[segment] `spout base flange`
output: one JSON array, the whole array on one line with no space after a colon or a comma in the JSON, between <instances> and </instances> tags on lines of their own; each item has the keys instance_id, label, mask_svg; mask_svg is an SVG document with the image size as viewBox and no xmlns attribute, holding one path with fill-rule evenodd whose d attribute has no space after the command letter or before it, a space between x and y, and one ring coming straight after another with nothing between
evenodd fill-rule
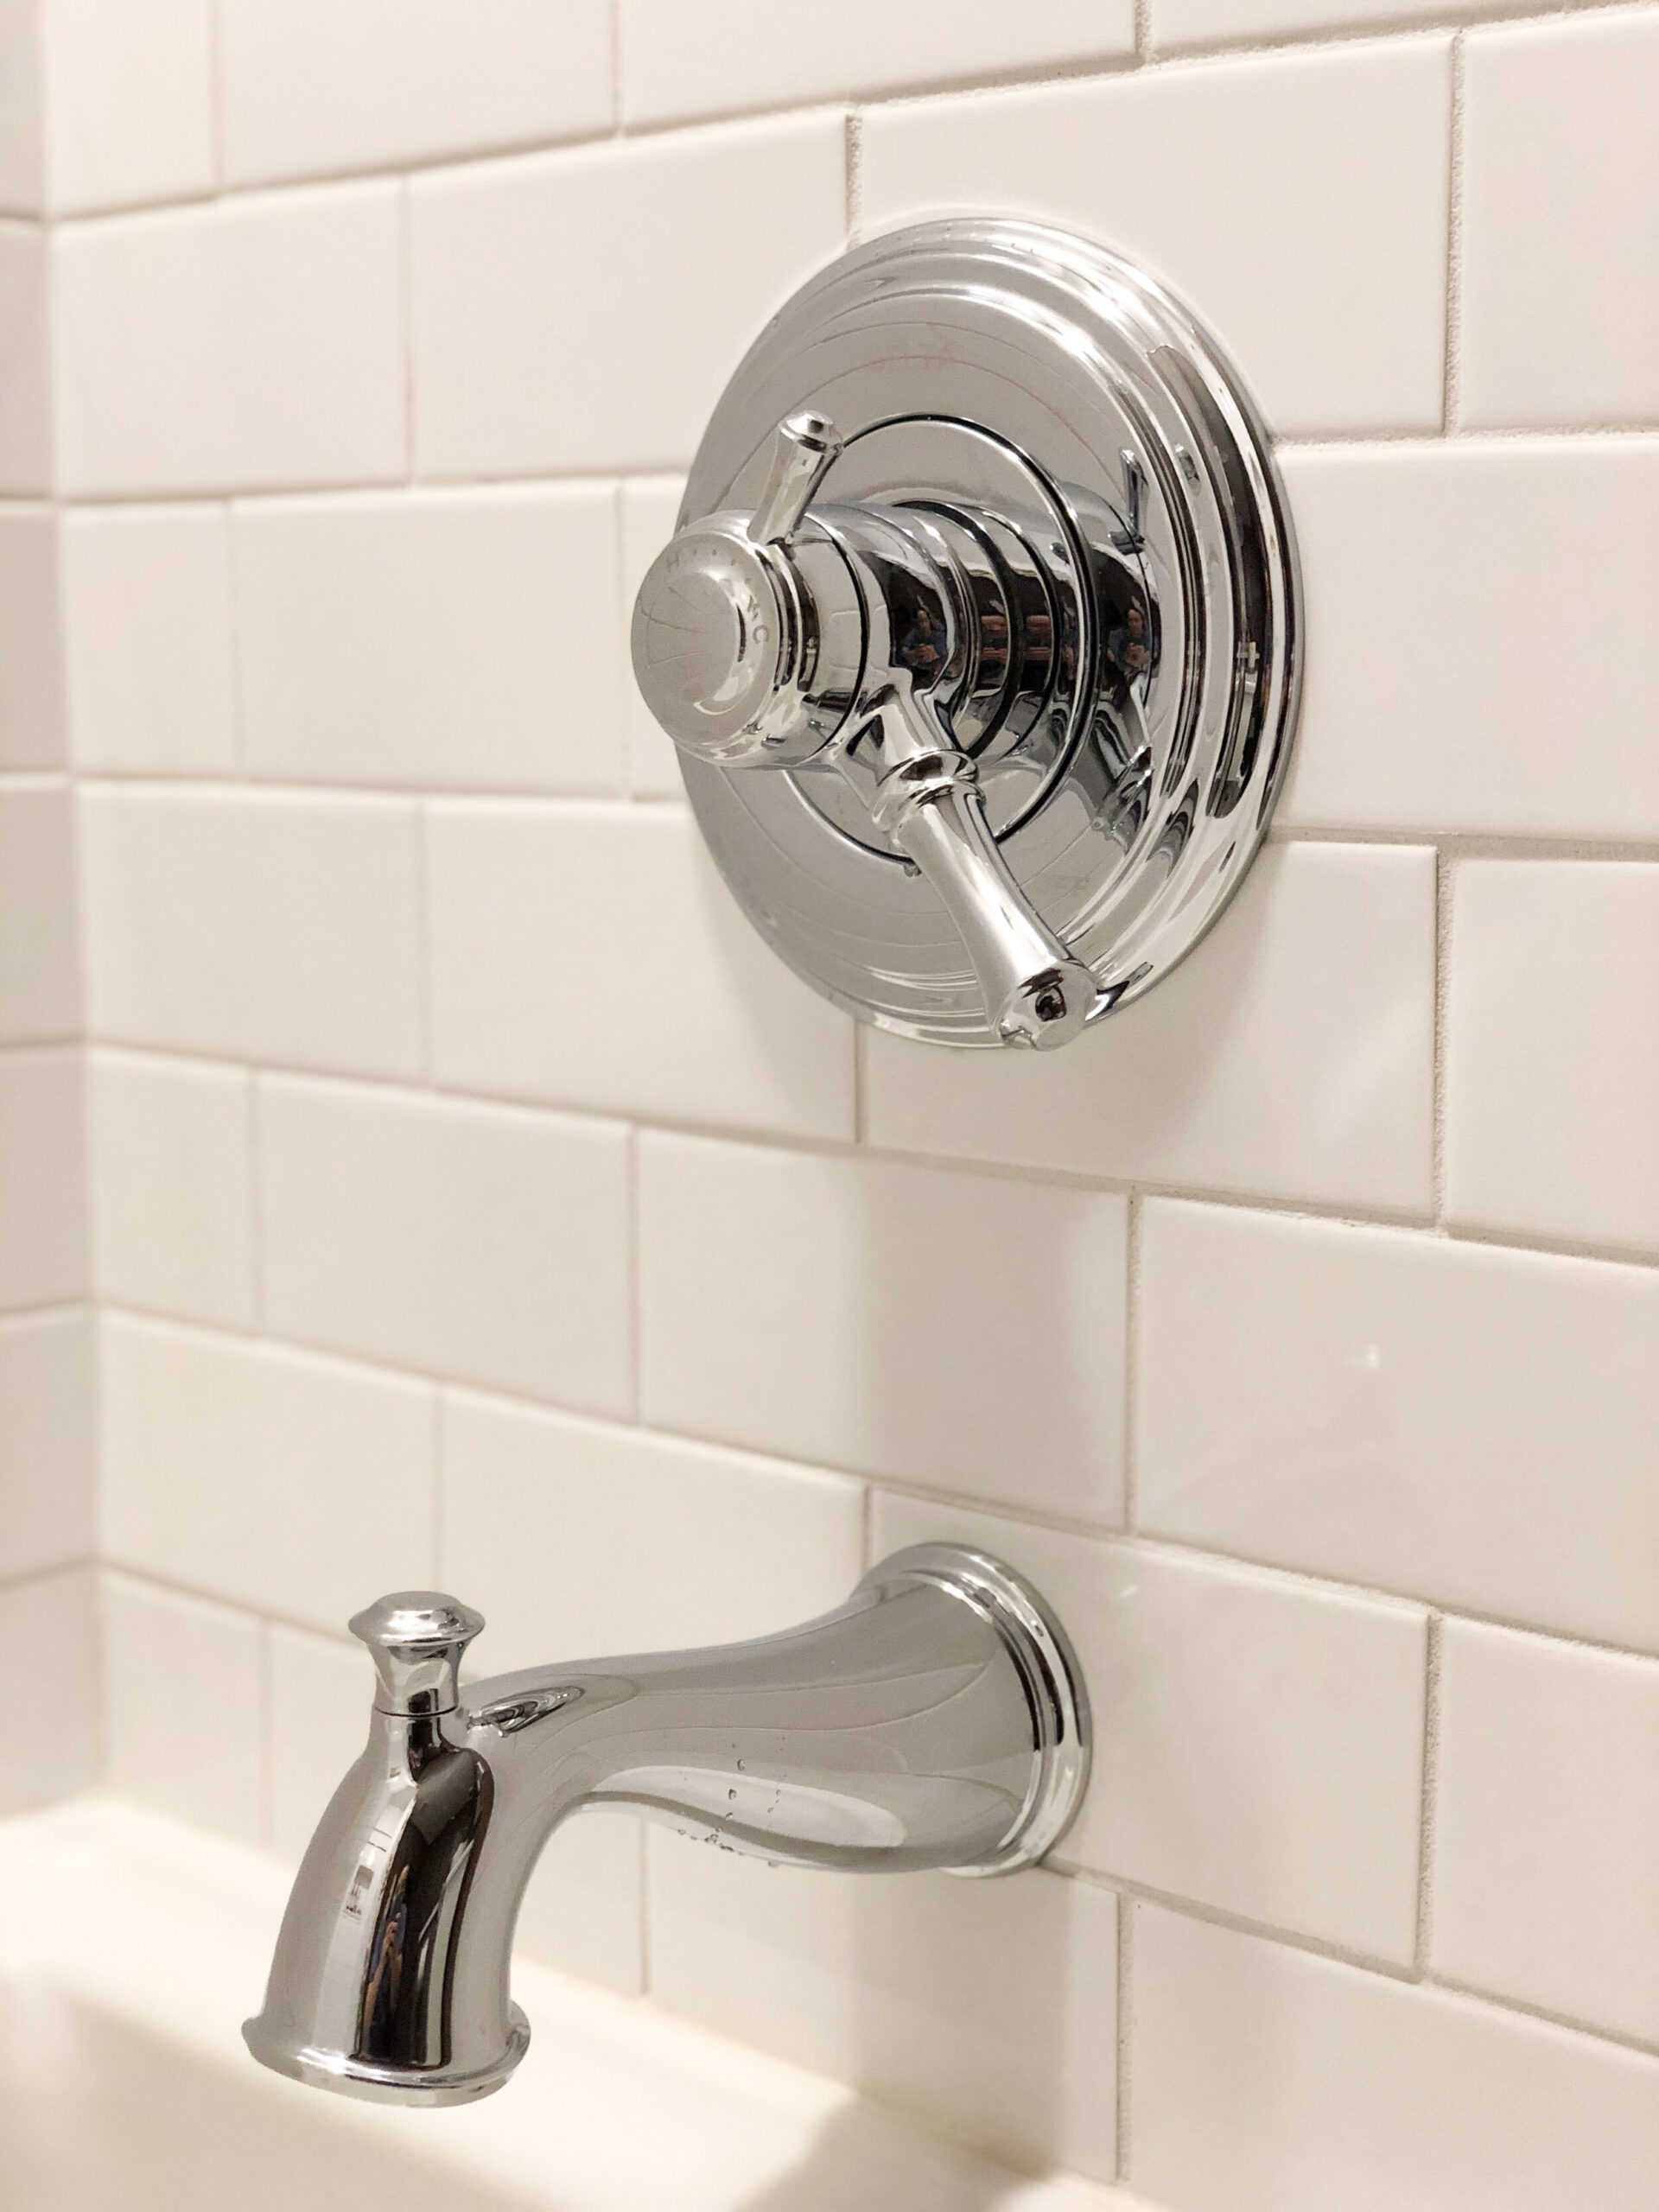
<instances>
[{"instance_id":1,"label":"spout base flange","mask_svg":"<svg viewBox=\"0 0 1659 2212\"><path fill-rule=\"evenodd\" d=\"M922 1580L944 1588L989 1618L1003 1640L1026 1687L1032 1723L1032 1776L1021 1811L1001 1844L990 1855L945 1871L976 1877L1013 1872L1038 1863L1059 1841L1075 1818L1086 1790L1090 1768L1090 1719L1083 1673L1065 1630L1035 1589L1004 1563L976 1549L945 1542L914 1546L887 1558L865 1578L861 1588Z\"/></svg>"}]
</instances>

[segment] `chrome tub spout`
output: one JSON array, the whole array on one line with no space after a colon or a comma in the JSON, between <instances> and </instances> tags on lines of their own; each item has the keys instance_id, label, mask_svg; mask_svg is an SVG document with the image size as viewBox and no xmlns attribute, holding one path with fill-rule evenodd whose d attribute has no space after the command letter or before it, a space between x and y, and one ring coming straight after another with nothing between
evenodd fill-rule
<instances>
[{"instance_id":1,"label":"chrome tub spout","mask_svg":"<svg viewBox=\"0 0 1659 2212\"><path fill-rule=\"evenodd\" d=\"M527 1669L459 1688L459 1664L482 1618L451 1597L425 1591L385 1597L350 1624L373 1654L378 1681L368 1744L325 1813L296 1878L276 1947L264 2011L243 2031L254 2056L280 2072L345 2094L407 2105L461 2103L501 2087L527 2046L529 2024L509 1995L510 1951L520 1898L541 1848L561 1820L585 1806L630 1808L729 1849L794 1866L887 1872L931 1868L989 1875L1033 1865L1073 1818L1086 1783L1089 1737L1085 1691L1067 1639L1037 1593L996 1560L956 1546L926 1545L899 1553L873 1570L839 1610L781 1635L731 1646Z\"/></svg>"}]
</instances>

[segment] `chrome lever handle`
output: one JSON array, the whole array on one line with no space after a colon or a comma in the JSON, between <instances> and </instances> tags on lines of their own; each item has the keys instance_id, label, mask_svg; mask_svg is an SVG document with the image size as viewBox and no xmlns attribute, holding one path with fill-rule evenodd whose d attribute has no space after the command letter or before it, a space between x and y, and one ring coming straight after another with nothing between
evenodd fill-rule
<instances>
[{"instance_id":1,"label":"chrome lever handle","mask_svg":"<svg viewBox=\"0 0 1659 2212\"><path fill-rule=\"evenodd\" d=\"M842 451L843 443L830 417L805 410L785 419L776 430L766 480L749 525L749 535L760 544L784 544L795 533L827 471Z\"/></svg>"},{"instance_id":2,"label":"chrome lever handle","mask_svg":"<svg viewBox=\"0 0 1659 2212\"><path fill-rule=\"evenodd\" d=\"M963 943L995 1032L1007 1042L1051 1049L1069 1042L1081 1032L1099 998L1094 976L1043 922L1013 876L989 829L973 763L953 747L937 747L892 769L880 785L873 813L875 823L912 861L937 893Z\"/></svg>"}]
</instances>

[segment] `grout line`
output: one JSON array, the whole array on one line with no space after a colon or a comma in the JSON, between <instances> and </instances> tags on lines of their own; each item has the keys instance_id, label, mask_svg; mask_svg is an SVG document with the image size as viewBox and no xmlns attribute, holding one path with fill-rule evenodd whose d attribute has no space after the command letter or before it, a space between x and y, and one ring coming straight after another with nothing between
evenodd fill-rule
<instances>
[{"instance_id":1,"label":"grout line","mask_svg":"<svg viewBox=\"0 0 1659 2212\"><path fill-rule=\"evenodd\" d=\"M1659 2057L1659 2038L1648 2039L1625 2031L1539 2005L1527 1999L1447 1977L1426 1974L1421 1986L1426 1989L1465 1998L1506 2013L1512 2013L1649 2057Z\"/></svg>"},{"instance_id":2,"label":"grout line","mask_svg":"<svg viewBox=\"0 0 1659 2212\"><path fill-rule=\"evenodd\" d=\"M1144 1247L1144 1200L1138 1190L1128 1195L1126 1251L1125 1349L1122 1448L1123 1481L1123 1528L1131 1533L1138 1528L1139 1484L1137 1420L1139 1409L1142 1320L1142 1284Z\"/></svg>"},{"instance_id":3,"label":"grout line","mask_svg":"<svg viewBox=\"0 0 1659 2212\"><path fill-rule=\"evenodd\" d=\"M412 486L417 480L416 416L413 252L413 216L409 182L405 177L397 185L398 271L398 298L402 344L402 389L404 447L404 484Z\"/></svg>"},{"instance_id":4,"label":"grout line","mask_svg":"<svg viewBox=\"0 0 1659 2212\"><path fill-rule=\"evenodd\" d=\"M101 1564L95 1547L90 1550L46 1565L19 1570L0 1571L0 1594L9 1595L40 1583L58 1580L68 1576L97 1570Z\"/></svg>"},{"instance_id":5,"label":"grout line","mask_svg":"<svg viewBox=\"0 0 1659 2212\"><path fill-rule=\"evenodd\" d=\"M264 1338L269 1329L264 1197L263 1089L253 1070L244 1071L246 1085L246 1142L249 1178L247 1224L249 1251L251 1306L254 1331Z\"/></svg>"},{"instance_id":6,"label":"grout line","mask_svg":"<svg viewBox=\"0 0 1659 2212\"><path fill-rule=\"evenodd\" d=\"M1363 22L1262 39L1225 39L1159 50L1153 46L1147 0L1136 0L1135 47L1120 53L1094 53L1071 60L1016 64L1002 69L893 86L814 93L810 98L626 124L622 118L620 24L613 10L612 114L604 125L571 133L308 171L302 175L249 178L232 184L221 176L213 188L58 213L47 219L30 214L0 215L0 223L42 229L74 231L248 199L270 200L304 192L505 166L748 125L760 127L855 104L863 110L970 98L995 91L1038 91L1070 84L1109 83L1138 69L1179 74L1228 60L1267 59L1459 37L1464 32L1639 16L1650 0L1616 0L1601 6L1446 6L1431 16L1393 17L1385 10Z\"/></svg>"},{"instance_id":7,"label":"grout line","mask_svg":"<svg viewBox=\"0 0 1659 2212\"><path fill-rule=\"evenodd\" d=\"M229 681L227 705L231 752L231 774L211 781L235 791L262 787L261 780L250 776L251 750L247 732L247 692L240 612L242 593L240 533L236 525L236 501L227 494L202 502L204 511L217 518L223 550L227 607L228 637L225 639ZM93 791L108 779L95 768L80 775L81 788ZM179 787L169 779L164 788L171 791Z\"/></svg>"},{"instance_id":8,"label":"grout line","mask_svg":"<svg viewBox=\"0 0 1659 2212\"><path fill-rule=\"evenodd\" d=\"M1294 1929L1261 1921L1126 1878L1067 1864L1056 1865L1052 1859L1046 1864L1052 1873L1115 1893L1122 1903L1153 1905L1190 1921L1265 1942L1427 1993L1460 1997L1502 2016L1522 2016L1648 2056L1659 2056L1659 2040L1652 2041L1573 2015L1552 2011L1498 1991L1445 1977L1417 1974L1411 1969L1368 1953L1353 1950ZM1127 2165L1120 2166L1120 2180L1127 2177Z\"/></svg>"},{"instance_id":9,"label":"grout line","mask_svg":"<svg viewBox=\"0 0 1659 2212\"><path fill-rule=\"evenodd\" d=\"M432 925L430 888L430 799L416 799L412 842L414 947L416 995L417 1089L429 1094L435 1088L434 1052L435 1026L435 985L432 956Z\"/></svg>"},{"instance_id":10,"label":"grout line","mask_svg":"<svg viewBox=\"0 0 1659 2212\"><path fill-rule=\"evenodd\" d=\"M217 199L228 190L228 147L223 11L218 0L211 0L208 7L207 44L209 108L213 181L210 197Z\"/></svg>"},{"instance_id":11,"label":"grout line","mask_svg":"<svg viewBox=\"0 0 1659 2212\"><path fill-rule=\"evenodd\" d=\"M312 804L321 811L340 802L406 807L424 803L487 809L510 802L554 821L629 818L640 801L684 809L683 794L632 795L624 788L600 791L411 778L376 781L273 773L210 773L200 769L98 767L78 771L50 768L0 772L0 791L65 787L162 803L216 798L264 804L280 799ZM1274 845L1347 845L1370 850L1436 847L1450 858L1644 865L1659 864L1659 839L1530 831L1464 831L1435 825L1322 824L1276 823L1268 827L1266 841Z\"/></svg>"},{"instance_id":12,"label":"grout line","mask_svg":"<svg viewBox=\"0 0 1659 2212\"><path fill-rule=\"evenodd\" d=\"M608 0L607 28L610 84L611 137L620 138L625 131L623 105L623 40L620 6L620 0Z\"/></svg>"},{"instance_id":13,"label":"grout line","mask_svg":"<svg viewBox=\"0 0 1659 2212\"><path fill-rule=\"evenodd\" d=\"M1432 1940L1433 1878L1437 1817L1440 1726L1440 1681L1442 1655L1442 1616L1431 1611L1427 1624L1424 1711L1424 1739L1420 1815L1417 1917L1414 1955L1416 1973L1420 1978L1427 1974Z\"/></svg>"},{"instance_id":14,"label":"grout line","mask_svg":"<svg viewBox=\"0 0 1659 2212\"><path fill-rule=\"evenodd\" d=\"M1449 1005L1454 866L1447 853L1437 850L1435 860L1435 932L1433 962L1433 999L1431 1077L1431 1203L1434 1225L1444 1231L1446 1224L1446 1089L1449 1040Z\"/></svg>"},{"instance_id":15,"label":"grout line","mask_svg":"<svg viewBox=\"0 0 1659 2212\"><path fill-rule=\"evenodd\" d=\"M56 1298L34 1304L0 1308L0 1337L7 1334L17 1325L35 1325L48 1320L73 1319L83 1316L95 1317L96 1306L91 1289L79 1295Z\"/></svg>"},{"instance_id":16,"label":"grout line","mask_svg":"<svg viewBox=\"0 0 1659 2212\"><path fill-rule=\"evenodd\" d=\"M424 1086L417 1076L357 1072L253 1061L225 1054L93 1036L44 1047L6 1047L0 1058L86 1047L190 1066L244 1070L278 1084L315 1090L377 1094L391 1100L565 1122L575 1129L617 1134L630 1127L642 1134L673 1135L760 1152L899 1166L1034 1187L1161 1198L1327 1226L1389 1231L1444 1243L1512 1251L1542 1258L1572 1258L1649 1272L1659 1267L1659 1252L1471 1223L1436 1224L1429 1213L1311 1198L1152 1182L1124 1175L857 1143L839 1138L644 1114L635 1109L462 1089L438 1081Z\"/></svg>"},{"instance_id":17,"label":"grout line","mask_svg":"<svg viewBox=\"0 0 1659 2212\"><path fill-rule=\"evenodd\" d=\"M686 456L661 456L551 469L527 462L513 467L433 473L298 477L276 482L222 482L122 486L63 495L51 503L44 494L20 493L0 499L3 507L82 512L233 500L253 506L334 497L343 499L415 492L437 494L573 486L600 480L685 478L691 463ZM1459 449L1477 445L1611 442L1645 442L1659 435L1659 416L1627 419L1478 426L1451 441ZM1281 434L1274 439L1274 452L1291 456L1351 451L1363 453L1395 447L1439 451L1448 442L1438 423L1412 427L1354 427L1341 430Z\"/></svg>"},{"instance_id":18,"label":"grout line","mask_svg":"<svg viewBox=\"0 0 1659 2212\"><path fill-rule=\"evenodd\" d=\"M625 1232L628 1273L628 1294L626 1305L629 1424L636 1427L643 1424L644 1397L643 1386L643 1206L641 1189L640 1131L632 1127L626 1133L627 1171L625 1185L626 1223Z\"/></svg>"},{"instance_id":19,"label":"grout line","mask_svg":"<svg viewBox=\"0 0 1659 2212\"><path fill-rule=\"evenodd\" d=\"M849 241L858 237L861 216L862 118L857 111L850 110L845 118L845 215L847 236Z\"/></svg>"},{"instance_id":20,"label":"grout line","mask_svg":"<svg viewBox=\"0 0 1659 2212\"><path fill-rule=\"evenodd\" d=\"M760 1473L782 1463L790 1471L809 1471L866 1488L872 1514L879 1494L1000 1520L1041 1533L1070 1536L1111 1548L1242 1569L1286 1584L1426 1611L1580 1650L1602 1652L1659 1665L1659 1650L1462 1604L1452 1605L1421 1591L1386 1587L1329 1568L1317 1569L1143 1529L1129 1531L1109 1523L1034 1508L1023 1500L990 1498L886 1473L874 1474L807 1458L786 1445L760 1444L629 1419L626 1414L531 1397L467 1377L448 1376L289 1337L262 1337L228 1323L208 1323L150 1310L122 1300L107 1299L99 1310L108 1319L159 1332L202 1338L246 1352L304 1356L371 1377L391 1377L435 1392L478 1398L531 1416L583 1424L612 1433L633 1429L667 1445L720 1452ZM216 1596L215 1592L181 1583L194 1595ZM316 1630L314 1624L295 1619L294 1624Z\"/></svg>"},{"instance_id":21,"label":"grout line","mask_svg":"<svg viewBox=\"0 0 1659 2212\"><path fill-rule=\"evenodd\" d=\"M869 1145L869 1075L868 1052L868 1024L855 1020L853 1027L853 1143L856 1147L868 1148Z\"/></svg>"},{"instance_id":22,"label":"grout line","mask_svg":"<svg viewBox=\"0 0 1659 2212\"><path fill-rule=\"evenodd\" d=\"M1464 162L1465 94L1465 35L1460 29L1453 37L1451 48L1451 105L1449 141L1447 253L1442 428L1449 437L1458 429L1462 374L1462 318L1464 281Z\"/></svg>"},{"instance_id":23,"label":"grout line","mask_svg":"<svg viewBox=\"0 0 1659 2212\"><path fill-rule=\"evenodd\" d=\"M1504 833L1460 831L1442 827L1324 826L1285 824L1269 826L1266 842L1276 844L1356 845L1369 850L1433 848L1447 858L1460 860L1560 861L1571 862L1651 865L1659 861L1659 841L1521 831Z\"/></svg>"},{"instance_id":24,"label":"grout line","mask_svg":"<svg viewBox=\"0 0 1659 2212\"><path fill-rule=\"evenodd\" d=\"M1115 2176L1121 2183L1128 2181L1131 2172L1132 2126L1134 1988L1133 1971L1136 1900L1120 1894L1118 1900L1118 1965L1116 1997L1116 2150Z\"/></svg>"},{"instance_id":25,"label":"grout line","mask_svg":"<svg viewBox=\"0 0 1659 2212\"><path fill-rule=\"evenodd\" d=\"M1359 1971L1373 1974L1396 1983L1415 1986L1415 1977L1408 1966L1293 1928L1250 1916L1201 1899L1164 1890L1133 1878L1095 1869L1064 1859L1063 1850L1058 1865L1053 1856L1045 1862L1047 1870L1088 1886L1111 1891L1122 1902L1151 1905L1214 1928L1274 1943Z\"/></svg>"}]
</instances>

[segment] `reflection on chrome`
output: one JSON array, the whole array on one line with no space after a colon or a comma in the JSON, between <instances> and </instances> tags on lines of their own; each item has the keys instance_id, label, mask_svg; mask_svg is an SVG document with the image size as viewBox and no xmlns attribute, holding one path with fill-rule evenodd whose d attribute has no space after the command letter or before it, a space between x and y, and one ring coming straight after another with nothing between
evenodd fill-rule
<instances>
[{"instance_id":1,"label":"reflection on chrome","mask_svg":"<svg viewBox=\"0 0 1659 2212\"><path fill-rule=\"evenodd\" d=\"M898 1554L872 1571L836 1612L769 1638L724 1647L526 1670L459 1688L459 1662L483 1619L452 1597L423 1591L384 1597L350 1624L372 1652L378 1678L368 1745L334 1796L300 1868L279 1938L264 2010L243 2031L254 2056L283 2074L345 2094L407 2105L461 2103L500 2087L527 2046L529 2025L509 1996L509 1959L518 1904L537 1855L556 1824L585 1806L628 1808L731 1850L798 1866L888 1872L928 1869L988 1875L1030 1866L1054 1845L1075 1815L1088 1778L1088 1711L1082 1680L1064 1632L1026 1581L982 1553L931 1544Z\"/></svg>"}]
</instances>

